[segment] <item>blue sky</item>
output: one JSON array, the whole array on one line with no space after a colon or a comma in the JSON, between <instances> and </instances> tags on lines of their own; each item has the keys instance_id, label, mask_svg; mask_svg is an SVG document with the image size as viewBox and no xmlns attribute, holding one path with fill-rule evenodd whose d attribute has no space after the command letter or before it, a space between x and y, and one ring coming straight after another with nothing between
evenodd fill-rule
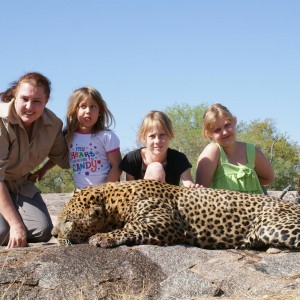
<instances>
[{"instance_id":1,"label":"blue sky","mask_svg":"<svg viewBox=\"0 0 300 300\"><path fill-rule=\"evenodd\" d=\"M65 0L21 1L11 0L1 2L0 31L1 44L0 67L0 91L5 90L10 83L26 72L35 71L41 72L51 80L53 89L48 107L64 120L68 97L74 89L87 85L97 88L105 99L116 120L115 130L121 141L122 152L136 147L136 133L143 116L152 109L163 110L175 104L187 103L193 107L202 103L208 104L219 102L227 106L240 120L247 121L258 119L273 118L280 132L289 136L291 140L300 144L299 116L300 104L300 1L260 0L237 1L229 0L180 0Z\"/></svg>"}]
</instances>

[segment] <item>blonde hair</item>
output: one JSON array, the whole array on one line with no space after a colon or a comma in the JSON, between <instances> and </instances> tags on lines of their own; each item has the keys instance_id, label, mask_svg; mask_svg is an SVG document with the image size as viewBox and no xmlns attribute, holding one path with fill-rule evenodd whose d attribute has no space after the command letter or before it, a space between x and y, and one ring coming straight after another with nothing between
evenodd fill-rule
<instances>
[{"instance_id":1,"label":"blonde hair","mask_svg":"<svg viewBox=\"0 0 300 300\"><path fill-rule=\"evenodd\" d=\"M67 112L66 121L66 128L67 140L70 141L75 132L79 129L79 123L77 117L77 111L79 106L81 102L89 98L93 99L99 107L99 116L97 121L94 125L92 129L92 134L98 133L99 131L110 128L110 126L115 125L115 120L112 114L108 108L100 93L95 88L91 87L84 87L77 89L73 92L69 98L68 108Z\"/></svg>"},{"instance_id":2,"label":"blonde hair","mask_svg":"<svg viewBox=\"0 0 300 300\"><path fill-rule=\"evenodd\" d=\"M143 143L146 141L147 135L155 126L161 126L171 140L174 136L173 128L172 123L169 117L164 113L160 111L150 111L144 118L141 124L138 134L138 140Z\"/></svg>"},{"instance_id":3,"label":"blonde hair","mask_svg":"<svg viewBox=\"0 0 300 300\"><path fill-rule=\"evenodd\" d=\"M213 133L215 125L217 118L221 117L232 122L236 120L236 118L228 109L228 108L219 103L215 103L209 107L204 111L203 118L203 134L204 138L212 140L211 139L211 134Z\"/></svg>"}]
</instances>

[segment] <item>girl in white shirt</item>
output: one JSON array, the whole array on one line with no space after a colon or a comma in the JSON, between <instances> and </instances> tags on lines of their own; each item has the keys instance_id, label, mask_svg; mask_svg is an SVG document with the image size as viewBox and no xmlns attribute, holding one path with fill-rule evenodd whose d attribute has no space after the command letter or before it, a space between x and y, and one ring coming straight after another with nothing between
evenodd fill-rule
<instances>
[{"instance_id":1,"label":"girl in white shirt","mask_svg":"<svg viewBox=\"0 0 300 300\"><path fill-rule=\"evenodd\" d=\"M83 87L74 91L69 98L69 103L67 113L67 119L66 136L69 148L69 162L73 173L74 183L77 189L81 189L87 186L100 184L106 182L114 182L120 180L121 170L119 166L121 160L120 145L119 139L115 133L108 128L114 123L114 118L107 106L100 93L95 89L91 87Z\"/></svg>"}]
</instances>

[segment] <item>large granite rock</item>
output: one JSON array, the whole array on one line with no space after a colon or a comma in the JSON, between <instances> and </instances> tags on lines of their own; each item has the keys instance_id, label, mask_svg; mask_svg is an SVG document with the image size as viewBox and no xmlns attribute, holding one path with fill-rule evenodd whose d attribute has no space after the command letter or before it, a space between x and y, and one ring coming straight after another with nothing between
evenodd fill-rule
<instances>
[{"instance_id":1,"label":"large granite rock","mask_svg":"<svg viewBox=\"0 0 300 300\"><path fill-rule=\"evenodd\" d=\"M284 252L273 254L251 251L223 250L214 251L180 245L164 247L146 245L130 247L123 246L113 249L102 249L87 245L76 245L65 247L54 245L36 245L28 248L0 251L0 299L162 299L190 299L220 297L231 299L300 299L300 252Z\"/></svg>"},{"instance_id":2,"label":"large granite rock","mask_svg":"<svg viewBox=\"0 0 300 300\"><path fill-rule=\"evenodd\" d=\"M162 300L187 299L192 300L205 298L210 299L220 298L226 299L300 299L300 252L280 251L261 252L255 251L227 250L208 250L180 245L164 247L146 245L130 247L123 246L113 249L102 249L87 245L74 245L67 247L59 246L53 238L48 244L31 244L30 247L10 250L0 247L0 299L70 299L74 300L93 299L157 299ZM48 194L44 196L54 222L58 212L70 195Z\"/></svg>"}]
</instances>

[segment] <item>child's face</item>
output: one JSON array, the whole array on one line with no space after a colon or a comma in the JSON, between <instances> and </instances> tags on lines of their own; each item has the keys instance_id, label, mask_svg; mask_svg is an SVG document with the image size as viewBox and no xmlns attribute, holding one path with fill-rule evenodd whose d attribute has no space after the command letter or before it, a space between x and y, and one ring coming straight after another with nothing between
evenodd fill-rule
<instances>
[{"instance_id":1,"label":"child's face","mask_svg":"<svg viewBox=\"0 0 300 300\"><path fill-rule=\"evenodd\" d=\"M79 124L79 128L80 132L87 133L91 133L93 127L96 123L99 117L100 111L99 112L99 107L96 101L91 98L87 98L79 103L79 105L77 109L77 117Z\"/></svg>"},{"instance_id":2,"label":"child's face","mask_svg":"<svg viewBox=\"0 0 300 300\"><path fill-rule=\"evenodd\" d=\"M236 120L229 120L225 118L219 116L216 120L215 125L213 128L210 136L212 140L222 146L230 145L232 143L236 141Z\"/></svg>"},{"instance_id":3,"label":"child's face","mask_svg":"<svg viewBox=\"0 0 300 300\"><path fill-rule=\"evenodd\" d=\"M146 146L147 149L153 153L151 154L164 154L167 150L169 146L170 139L166 132L165 131L161 126L157 125L158 126L155 126L147 133L145 142Z\"/></svg>"}]
</instances>

